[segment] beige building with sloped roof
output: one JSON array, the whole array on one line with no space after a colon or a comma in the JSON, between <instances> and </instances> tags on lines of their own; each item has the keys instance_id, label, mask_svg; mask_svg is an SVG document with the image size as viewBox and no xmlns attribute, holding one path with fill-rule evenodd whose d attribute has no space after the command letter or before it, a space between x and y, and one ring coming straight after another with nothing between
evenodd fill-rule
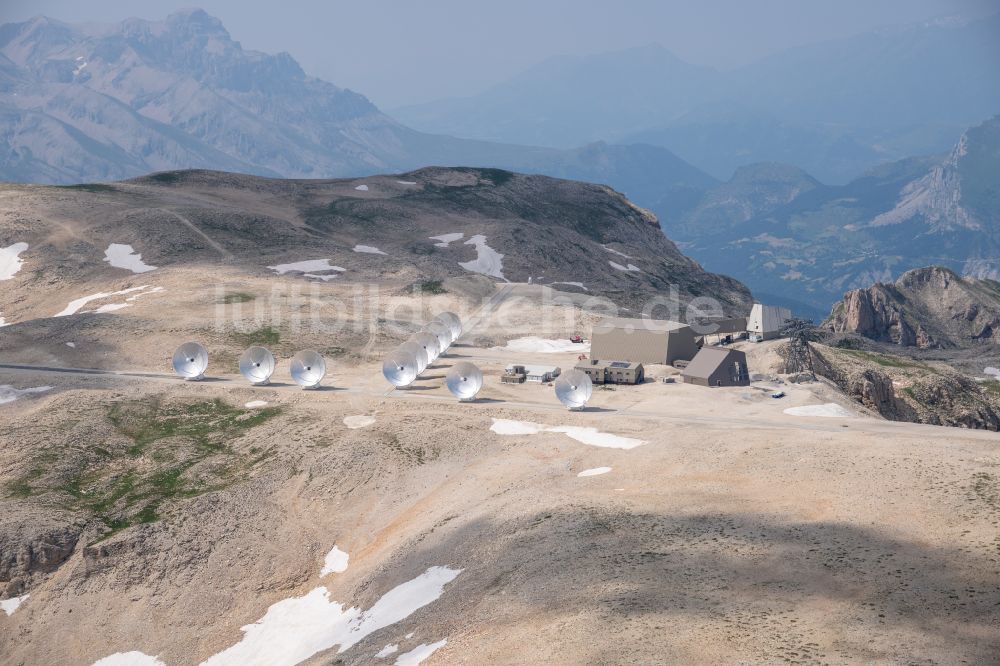
<instances>
[{"instance_id":1,"label":"beige building with sloped roof","mask_svg":"<svg viewBox=\"0 0 1000 666\"><path fill-rule=\"evenodd\" d=\"M691 360L697 353L698 349L693 331L690 326L679 322L663 320L616 318L609 318L599 322L593 326L591 337L591 358L595 359L654 364L672 364L678 360Z\"/></svg>"},{"instance_id":2,"label":"beige building with sloped roof","mask_svg":"<svg viewBox=\"0 0 1000 666\"><path fill-rule=\"evenodd\" d=\"M715 387L750 386L750 380L747 362L745 353L734 349L719 347L703 347L683 371L682 376L685 383L703 386Z\"/></svg>"}]
</instances>

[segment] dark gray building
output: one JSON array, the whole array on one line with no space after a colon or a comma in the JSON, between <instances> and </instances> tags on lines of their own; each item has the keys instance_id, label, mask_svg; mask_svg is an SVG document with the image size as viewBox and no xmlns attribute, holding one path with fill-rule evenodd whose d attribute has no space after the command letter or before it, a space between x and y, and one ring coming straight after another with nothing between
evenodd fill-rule
<instances>
[{"instance_id":1,"label":"dark gray building","mask_svg":"<svg viewBox=\"0 0 1000 666\"><path fill-rule=\"evenodd\" d=\"M745 353L737 350L719 347L703 347L683 371L682 375L685 383L703 386L715 387L750 386L749 372Z\"/></svg>"},{"instance_id":2,"label":"dark gray building","mask_svg":"<svg viewBox=\"0 0 1000 666\"><path fill-rule=\"evenodd\" d=\"M693 331L690 326L678 322L663 320L610 318L601 321L593 326L591 338L591 357L599 359L612 359L637 363L673 364L677 360L689 360L695 357L698 349Z\"/></svg>"}]
</instances>

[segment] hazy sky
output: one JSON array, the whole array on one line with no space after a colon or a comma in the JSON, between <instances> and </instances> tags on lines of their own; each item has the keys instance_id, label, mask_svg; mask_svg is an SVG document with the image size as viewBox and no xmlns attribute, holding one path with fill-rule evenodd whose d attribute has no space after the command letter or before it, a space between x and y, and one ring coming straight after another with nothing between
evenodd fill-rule
<instances>
[{"instance_id":1,"label":"hazy sky","mask_svg":"<svg viewBox=\"0 0 1000 666\"><path fill-rule=\"evenodd\" d=\"M689 62L725 68L739 65L784 48L850 35L883 25L906 23L947 15L980 16L1000 10L1000 0L670 0L409 0L285 0L278 2L250 2L246 0L204 0L196 5L221 19L233 37L246 47L269 52L289 51L309 73L365 94L384 109L449 96L472 94L552 55L595 53L658 42ZM0 24L41 14L66 21L115 22L131 16L159 20L181 6L159 0L0 0Z\"/></svg>"}]
</instances>

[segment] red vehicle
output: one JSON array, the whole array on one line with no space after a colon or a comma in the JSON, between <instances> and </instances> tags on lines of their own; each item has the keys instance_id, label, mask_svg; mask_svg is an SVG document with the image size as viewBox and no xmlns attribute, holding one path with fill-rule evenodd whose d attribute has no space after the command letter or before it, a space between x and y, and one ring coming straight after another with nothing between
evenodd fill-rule
<instances>
[{"instance_id":1,"label":"red vehicle","mask_svg":"<svg viewBox=\"0 0 1000 666\"><path fill-rule=\"evenodd\" d=\"M575 343L583 343L584 339L579 335L574 335L569 338L570 342Z\"/></svg>"}]
</instances>

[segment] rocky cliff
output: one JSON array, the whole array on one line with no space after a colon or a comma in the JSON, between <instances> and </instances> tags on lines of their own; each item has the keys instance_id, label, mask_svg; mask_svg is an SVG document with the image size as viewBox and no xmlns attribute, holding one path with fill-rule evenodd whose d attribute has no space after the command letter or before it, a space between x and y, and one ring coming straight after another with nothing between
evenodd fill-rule
<instances>
[{"instance_id":1,"label":"rocky cliff","mask_svg":"<svg viewBox=\"0 0 1000 666\"><path fill-rule=\"evenodd\" d=\"M878 283L868 288L849 291L835 307L825 325L833 333L854 333L876 341L925 348L939 347L952 348L1000 341L1000 283L988 279L962 278L947 268L929 267L908 271L891 284Z\"/></svg>"}]
</instances>

